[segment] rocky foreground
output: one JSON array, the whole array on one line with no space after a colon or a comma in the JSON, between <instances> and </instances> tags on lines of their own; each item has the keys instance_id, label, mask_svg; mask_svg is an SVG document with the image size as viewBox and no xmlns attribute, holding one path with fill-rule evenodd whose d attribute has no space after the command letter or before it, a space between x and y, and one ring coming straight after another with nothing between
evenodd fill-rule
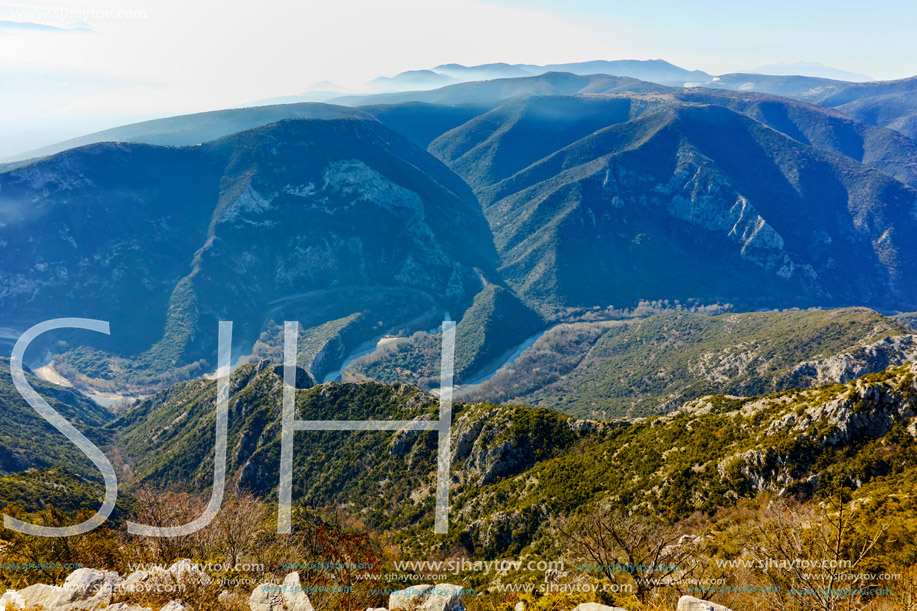
<instances>
[{"instance_id":1,"label":"rocky foreground","mask_svg":"<svg viewBox=\"0 0 917 611\"><path fill-rule=\"evenodd\" d=\"M182 591L185 587L208 584L212 579L190 560L180 560L166 569L158 568L136 571L124 578L115 572L86 568L77 569L68 576L62 586L35 584L19 591L7 590L0 598L0 611L154 611L151 607L127 603L116 600L136 593ZM388 607L368 608L367 611L465 611L461 595L465 590L460 586L443 583L418 585L394 592L389 596ZM301 585L298 572L288 574L281 585L264 583L255 587L248 600L250 611L315 611L305 588ZM678 602L677 611L732 611L725 607L684 595ZM582 603L571 611L627 611L622 608L593 603ZM194 611L179 598L159 607L159 611ZM230 605L236 595L227 590L220 594L219 601ZM516 606L517 611L524 611L525 607L520 601Z\"/></svg>"}]
</instances>

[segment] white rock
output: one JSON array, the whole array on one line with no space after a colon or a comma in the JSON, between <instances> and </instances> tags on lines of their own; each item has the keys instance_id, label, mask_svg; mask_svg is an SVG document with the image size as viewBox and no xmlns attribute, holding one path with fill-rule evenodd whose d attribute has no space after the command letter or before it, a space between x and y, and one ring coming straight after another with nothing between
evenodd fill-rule
<instances>
[{"instance_id":1,"label":"white rock","mask_svg":"<svg viewBox=\"0 0 917 611\"><path fill-rule=\"evenodd\" d=\"M211 582L211 578L201 569L199 565L188 559L181 559L172 564L167 571L176 583L191 583L195 584L206 585Z\"/></svg>"},{"instance_id":2,"label":"white rock","mask_svg":"<svg viewBox=\"0 0 917 611\"><path fill-rule=\"evenodd\" d=\"M63 611L91 611L104 608L110 605L114 591L123 581L117 573L87 568L82 568L74 571L66 579L63 586L65 594L58 603L58 607Z\"/></svg>"},{"instance_id":3,"label":"white rock","mask_svg":"<svg viewBox=\"0 0 917 611\"><path fill-rule=\"evenodd\" d=\"M19 609L54 609L58 611L96 611L109 607L115 588L123 581L117 573L86 568L81 568L71 573L66 579L63 586L54 586L43 584L35 584L18 592L10 591L0 597L0 611Z\"/></svg>"},{"instance_id":4,"label":"white rock","mask_svg":"<svg viewBox=\"0 0 917 611\"><path fill-rule=\"evenodd\" d=\"M81 568L72 572L66 579L63 586L67 592L70 600L80 600L92 597L102 590L111 591L117 585L123 581L116 572L110 572L87 568Z\"/></svg>"},{"instance_id":5,"label":"white rock","mask_svg":"<svg viewBox=\"0 0 917 611\"><path fill-rule=\"evenodd\" d=\"M627 611L619 607L614 607L603 605L598 603L590 602L582 603L576 607L573 611Z\"/></svg>"},{"instance_id":6,"label":"white rock","mask_svg":"<svg viewBox=\"0 0 917 611\"><path fill-rule=\"evenodd\" d=\"M432 584L419 584L390 594L388 608L391 611L401 611L399 610L411 611L421 604L430 594L434 587Z\"/></svg>"},{"instance_id":7,"label":"white rock","mask_svg":"<svg viewBox=\"0 0 917 611\"><path fill-rule=\"evenodd\" d=\"M299 576L297 572L292 572L285 577L282 587L282 593L283 599L286 609L293 611L314 611L312 604L300 582Z\"/></svg>"},{"instance_id":8,"label":"white rock","mask_svg":"<svg viewBox=\"0 0 917 611\"><path fill-rule=\"evenodd\" d=\"M182 601L172 600L160 609L160 611L186 611L186 607L184 605Z\"/></svg>"},{"instance_id":9,"label":"white rock","mask_svg":"<svg viewBox=\"0 0 917 611\"><path fill-rule=\"evenodd\" d=\"M8 590L0 598L0 611L12 611L16 609L23 609L25 606L25 602L21 595L16 590Z\"/></svg>"},{"instance_id":10,"label":"white rock","mask_svg":"<svg viewBox=\"0 0 917 611\"><path fill-rule=\"evenodd\" d=\"M690 596L683 596L678 600L677 611L733 611L724 606L692 597Z\"/></svg>"},{"instance_id":11,"label":"white rock","mask_svg":"<svg viewBox=\"0 0 917 611\"><path fill-rule=\"evenodd\" d=\"M122 584L125 588L133 584L142 583L148 580L152 576L152 571L138 570L129 574L124 580Z\"/></svg>"},{"instance_id":12,"label":"white rock","mask_svg":"<svg viewBox=\"0 0 917 611\"><path fill-rule=\"evenodd\" d=\"M281 611L284 607L282 594L278 586L271 584L260 584L254 588L249 599L249 607L251 611Z\"/></svg>"},{"instance_id":13,"label":"white rock","mask_svg":"<svg viewBox=\"0 0 917 611\"><path fill-rule=\"evenodd\" d=\"M148 584L172 583L173 579L167 570L159 567L154 567L148 570L138 570L131 573L126 577L120 586L122 590L130 592L137 591L143 591L143 585Z\"/></svg>"},{"instance_id":14,"label":"white rock","mask_svg":"<svg viewBox=\"0 0 917 611\"><path fill-rule=\"evenodd\" d=\"M103 611L152 611L151 607L144 607L133 605L129 605L126 603L120 602L122 603L116 603L105 608Z\"/></svg>"},{"instance_id":15,"label":"white rock","mask_svg":"<svg viewBox=\"0 0 917 611\"><path fill-rule=\"evenodd\" d=\"M388 608L392 611L464 611L461 599L462 587L447 583L436 585L424 584L416 585L390 594Z\"/></svg>"},{"instance_id":16,"label":"white rock","mask_svg":"<svg viewBox=\"0 0 917 611\"><path fill-rule=\"evenodd\" d=\"M62 587L43 584L35 584L17 592L23 600L23 607L30 609L48 609L57 606L66 595L65 591Z\"/></svg>"},{"instance_id":17,"label":"white rock","mask_svg":"<svg viewBox=\"0 0 917 611\"><path fill-rule=\"evenodd\" d=\"M680 537L677 544L679 546L687 545L695 542L699 538L695 535L689 534L685 534Z\"/></svg>"},{"instance_id":18,"label":"white rock","mask_svg":"<svg viewBox=\"0 0 917 611\"><path fill-rule=\"evenodd\" d=\"M463 587L450 584L436 584L428 597L419 607L419 611L463 611L464 608L462 604L460 595L463 591Z\"/></svg>"},{"instance_id":19,"label":"white rock","mask_svg":"<svg viewBox=\"0 0 917 611\"><path fill-rule=\"evenodd\" d=\"M175 562L167 569L159 567L153 567L148 570L138 570L128 575L118 587L125 592L142 592L151 586L182 584L193 586L210 584L212 580L197 564L188 559L182 559Z\"/></svg>"},{"instance_id":20,"label":"white rock","mask_svg":"<svg viewBox=\"0 0 917 611\"><path fill-rule=\"evenodd\" d=\"M294 572L288 575L281 586L270 584L259 584L253 591L249 599L249 606L252 611L315 611L310 601L300 584L298 574Z\"/></svg>"}]
</instances>

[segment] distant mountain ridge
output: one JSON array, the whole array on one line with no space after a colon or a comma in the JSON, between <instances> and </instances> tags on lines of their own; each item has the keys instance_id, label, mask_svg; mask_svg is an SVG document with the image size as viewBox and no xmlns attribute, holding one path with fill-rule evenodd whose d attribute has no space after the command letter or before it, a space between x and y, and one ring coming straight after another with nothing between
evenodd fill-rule
<instances>
[{"instance_id":1,"label":"distant mountain ridge","mask_svg":"<svg viewBox=\"0 0 917 611\"><path fill-rule=\"evenodd\" d=\"M686 82L706 80L712 77L708 73L698 70L688 70L660 59L651 60L600 60L539 65L533 64L488 64L468 67L455 64L434 67L432 71L467 80L488 80L496 78L507 78L527 76L537 76L550 72L564 72L579 75L605 74L612 76L626 77L663 84L682 84Z\"/></svg>"},{"instance_id":2,"label":"distant mountain ridge","mask_svg":"<svg viewBox=\"0 0 917 611\"><path fill-rule=\"evenodd\" d=\"M619 92L647 92L668 90L665 86L632 78L600 74L578 75L567 72L548 72L537 76L499 79L476 82L459 83L432 90L358 96L344 96L331 100L332 103L353 106L399 104L409 102L417 102L441 104L494 104L514 98L536 95L604 94Z\"/></svg>"},{"instance_id":3,"label":"distant mountain ridge","mask_svg":"<svg viewBox=\"0 0 917 611\"><path fill-rule=\"evenodd\" d=\"M688 82L703 82L712 78L708 73L697 70L687 70L660 59L647 60L600 60L540 65L496 63L468 66L457 64L443 64L430 69L404 71L392 77L381 77L369 82L370 88L374 90L420 90L431 89L453 83L537 76L551 72L562 72L583 76L599 74L630 78L657 83L681 86Z\"/></svg>"},{"instance_id":4,"label":"distant mountain ridge","mask_svg":"<svg viewBox=\"0 0 917 611\"><path fill-rule=\"evenodd\" d=\"M817 62L795 62L793 63L781 63L762 66L752 70L744 71L748 73L757 74L780 75L792 75L809 76L856 82L866 82L876 80L866 75L855 73L825 65Z\"/></svg>"},{"instance_id":5,"label":"distant mountain ridge","mask_svg":"<svg viewBox=\"0 0 917 611\"><path fill-rule=\"evenodd\" d=\"M710 79L711 75L703 71L685 69L660 59L651 60L601 60L559 64L552 64L541 66L523 66L534 74L538 74L550 72L567 72L580 75L603 74L614 76L627 77L662 84L681 86L687 82L696 82Z\"/></svg>"},{"instance_id":6,"label":"distant mountain ridge","mask_svg":"<svg viewBox=\"0 0 917 611\"><path fill-rule=\"evenodd\" d=\"M584 62L542 65L497 63L472 66L444 64L429 70L412 70L390 77L380 77L371 84L367 93L342 95L335 89L310 90L302 94L265 99L244 108L209 112L151 121L111 129L16 155L14 161L38 157L95 142L126 141L178 145L195 144L285 118L319 118L333 111L347 117L346 111L317 108L319 102L350 106L397 104L416 102L447 104L494 104L514 96L586 93L643 92L654 90L654 86L698 87L780 95L835 108L862 122L888 127L913 138L917 137L917 106L913 95L915 78L895 81L851 82L801 75L733 74L714 76L699 70L686 70L663 60L599 60ZM557 77L532 81L532 77L540 77L554 72L591 77L592 82L574 88L571 83L561 84ZM521 83L494 87L485 81L528 79ZM637 80L611 83L600 75ZM466 83L478 83L470 89L449 87Z\"/></svg>"}]
</instances>

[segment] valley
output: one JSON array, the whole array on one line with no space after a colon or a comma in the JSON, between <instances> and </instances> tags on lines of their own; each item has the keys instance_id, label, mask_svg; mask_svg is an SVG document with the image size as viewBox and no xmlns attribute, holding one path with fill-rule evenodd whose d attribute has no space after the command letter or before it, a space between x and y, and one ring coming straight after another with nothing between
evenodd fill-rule
<instances>
[{"instance_id":1,"label":"valley","mask_svg":"<svg viewBox=\"0 0 917 611\"><path fill-rule=\"evenodd\" d=\"M372 91L188 114L117 127L20 155L0 168L0 343L11 346L32 324L73 316L109 321L112 335L68 329L42 335L25 355L25 376L40 398L103 452L117 473L119 497L110 519L93 533L55 541L0 529L0 587L39 598L0 600L0 610L117 611L437 610L442 611L695 611L904 611L917 597L916 495L917 440L917 134L913 129L914 80L848 82L802 75L714 74L651 59L554 64L443 65L374 80ZM104 488L98 469L15 388L7 359L0 355L0 509L19 520L57 526L82 521L100 505ZM98 569L101 581L181 584L192 572L199 583L181 598L150 590L50 605L69 572L39 568L44 560ZM163 525L192 522L218 494L215 473L226 475L218 512L206 526L180 537L141 538L128 532L127 522ZM218 405L217 331L222 320L234 323L225 413ZM456 321L452 393L440 389L444 320ZM299 322L294 385L284 382L284 322ZM291 481L293 533L277 533L279 481ZM434 534L434 519L442 492L448 493L448 533ZM239 565L238 560L262 568L196 572L187 563ZM290 430L292 421L341 422L341 430ZM799 559L836 562L821 574L792 569ZM394 421L407 426L353 431L352 421ZM296 586L302 598L252 589L263 584ZM447 575L414 562L461 567ZM430 594L434 587L462 589L460 596ZM285 480L280 457L292 455L292 473ZM429 589L408 603L410 584Z\"/></svg>"},{"instance_id":2,"label":"valley","mask_svg":"<svg viewBox=\"0 0 917 611\"><path fill-rule=\"evenodd\" d=\"M777 516L766 513L766 499L782 498L807 503L794 511L818 524L817 503L849 502L856 507L849 529L869 529L869 521L883 515L893 529L879 538L868 562L889 572L904 569L917 552L892 535L916 517L904 498L887 490L903 491L917 465L910 430L916 413L913 366L907 363L844 382L753 397L704 395L665 415L628 421L579 419L551 410L487 403L458 403L453 420L451 533L443 539L431 539L435 440L427 432L299 433L294 452L294 497L298 515L312 507L340 507L335 528L351 529L355 519L407 558L559 558L571 553L561 533L592 518L578 508L597 507L597 499L610 498L665 521L670 536L701 536L691 549L693 579L732 579L723 562L746 562L746 554L734 545L735 536L766 537L781 526ZM214 381L187 381L141 402L119 416L102 418L92 437L121 468L127 504L151 485L205 490L212 471ZM260 528L273 529L270 500L277 486L281 378L266 364L245 364L231 376L229 481L267 501ZM408 385L332 382L295 392L298 417L309 419L430 419L437 411L435 399ZM0 482L4 497L22 502L52 498L62 507L90 501L101 489L90 469L56 466L25 472L14 466ZM490 576L458 571L453 576L481 593L465 602L473 606L500 599L501 585L525 575L518 570ZM687 583L653 594L656 604L689 590ZM744 579L767 584L766 573L749 572ZM610 578L621 586L635 582L625 574ZM741 609L741 595L719 599ZM576 573L568 573L561 583L577 583ZM179 545L171 554L194 553ZM67 487L52 493L55 480ZM24 411L25 421L41 421ZM38 385L44 395L54 387ZM231 500L226 516L237 510Z\"/></svg>"}]
</instances>

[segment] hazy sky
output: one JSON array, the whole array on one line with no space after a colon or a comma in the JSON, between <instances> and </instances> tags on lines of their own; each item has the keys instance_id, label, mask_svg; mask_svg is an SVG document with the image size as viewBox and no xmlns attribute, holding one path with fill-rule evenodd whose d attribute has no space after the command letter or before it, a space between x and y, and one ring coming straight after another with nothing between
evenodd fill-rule
<instances>
[{"instance_id":1,"label":"hazy sky","mask_svg":"<svg viewBox=\"0 0 917 611\"><path fill-rule=\"evenodd\" d=\"M300 93L313 83L326 80L359 89L360 84L374 77L451 62L470 64L493 62L553 63L594 59L662 58L687 68L721 74L781 62L814 61L883 79L915 75L917 2L783 1L756 3L714 0L488 0L261 0L257 2L182 0L21 0L15 4L0 5L0 157L23 142L49 141L141 118L232 106L267 97Z\"/></svg>"},{"instance_id":2,"label":"hazy sky","mask_svg":"<svg viewBox=\"0 0 917 611\"><path fill-rule=\"evenodd\" d=\"M914 32L917 21L917 3L912 0L875 0L871 2L844 0L767 0L760 2L709 0L500 0L497 4L508 7L522 7L564 17L570 23L588 28L603 43L617 51L641 59L660 57L686 67L718 74L746 70L759 66L778 63L817 62L880 79L902 78L917 75L917 37Z\"/></svg>"}]
</instances>

